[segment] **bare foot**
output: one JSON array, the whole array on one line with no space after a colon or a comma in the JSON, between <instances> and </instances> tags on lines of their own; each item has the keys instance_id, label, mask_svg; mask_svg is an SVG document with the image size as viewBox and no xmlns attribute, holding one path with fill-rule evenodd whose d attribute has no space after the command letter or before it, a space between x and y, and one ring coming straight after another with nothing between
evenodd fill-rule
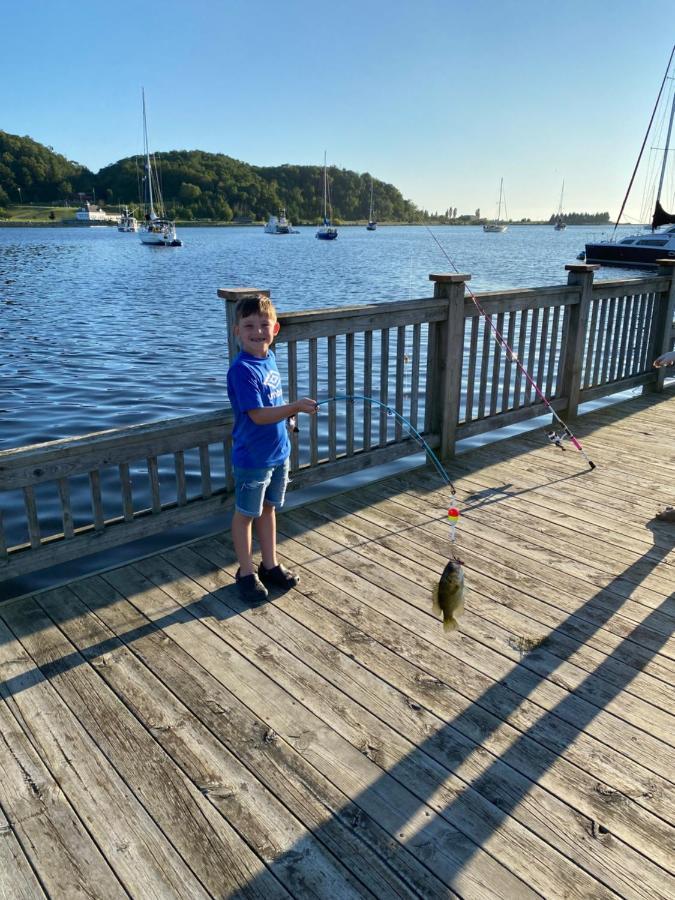
<instances>
[{"instance_id":1,"label":"bare foot","mask_svg":"<svg viewBox=\"0 0 675 900\"><path fill-rule=\"evenodd\" d=\"M655 519L659 521L675 523L675 508L671 507L665 507L667 508L656 514Z\"/></svg>"},{"instance_id":2,"label":"bare foot","mask_svg":"<svg viewBox=\"0 0 675 900\"><path fill-rule=\"evenodd\" d=\"M667 353L663 354L653 361L653 366L657 368L673 365L675 364L675 350Z\"/></svg>"}]
</instances>

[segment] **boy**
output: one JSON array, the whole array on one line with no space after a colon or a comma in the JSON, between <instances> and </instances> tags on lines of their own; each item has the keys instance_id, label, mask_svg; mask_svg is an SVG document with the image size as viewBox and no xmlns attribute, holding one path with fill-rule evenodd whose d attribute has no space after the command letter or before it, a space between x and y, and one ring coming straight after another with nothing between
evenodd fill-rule
<instances>
[{"instance_id":1,"label":"boy","mask_svg":"<svg viewBox=\"0 0 675 900\"><path fill-rule=\"evenodd\" d=\"M275 510L283 505L288 478L290 444L285 421L300 412L315 414L319 406L314 399L304 398L290 404L284 404L280 377L271 345L280 328L271 299L263 295L238 301L235 311L234 333L242 350L231 363L227 376L228 396L235 416L232 457L235 485L235 510L232 522L232 537L239 565L236 578L242 598L247 601L262 601L269 597L265 585L289 589L298 583L300 578L278 563L276 555L276 521ZM263 559L256 575L252 553L252 527L254 521Z\"/></svg>"}]
</instances>

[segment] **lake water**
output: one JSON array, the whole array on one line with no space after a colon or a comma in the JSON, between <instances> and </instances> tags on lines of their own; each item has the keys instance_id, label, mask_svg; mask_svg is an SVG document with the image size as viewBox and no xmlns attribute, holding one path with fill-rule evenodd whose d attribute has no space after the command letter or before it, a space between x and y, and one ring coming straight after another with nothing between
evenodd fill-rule
<instances>
[{"instance_id":1,"label":"lake water","mask_svg":"<svg viewBox=\"0 0 675 900\"><path fill-rule=\"evenodd\" d=\"M392 226L368 233L364 227L342 227L336 242L316 241L314 228L301 228L297 235L279 237L264 234L260 227L182 229L182 249L142 247L137 235L120 233L114 228L0 229L0 450L119 426L216 409L226 404L226 341L223 303L216 294L218 287L247 286L270 289L278 310L285 311L431 296L429 273L452 270L439 248L424 227ZM565 283L565 263L573 262L587 240L601 236L597 228L570 227L562 233L545 226L517 226L501 234L487 234L475 227L433 227L433 231L460 271L472 273L471 287L478 291ZM595 277L616 277L617 270L600 270Z\"/></svg>"}]
</instances>

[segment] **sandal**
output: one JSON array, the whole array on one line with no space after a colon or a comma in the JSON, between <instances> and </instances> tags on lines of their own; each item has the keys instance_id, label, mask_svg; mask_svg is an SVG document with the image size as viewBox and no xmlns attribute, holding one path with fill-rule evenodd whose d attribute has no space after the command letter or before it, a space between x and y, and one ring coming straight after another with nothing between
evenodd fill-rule
<instances>
[{"instance_id":1,"label":"sandal","mask_svg":"<svg viewBox=\"0 0 675 900\"><path fill-rule=\"evenodd\" d=\"M247 602L262 602L268 599L268 592L255 574L244 576L240 575L240 569L238 569L235 576L235 579L238 586L241 599Z\"/></svg>"},{"instance_id":2,"label":"sandal","mask_svg":"<svg viewBox=\"0 0 675 900\"><path fill-rule=\"evenodd\" d=\"M285 568L283 565L279 564L271 569L266 569L261 562L258 571L258 576L263 583L268 586L273 586L288 590L296 586L300 581L299 576Z\"/></svg>"}]
</instances>

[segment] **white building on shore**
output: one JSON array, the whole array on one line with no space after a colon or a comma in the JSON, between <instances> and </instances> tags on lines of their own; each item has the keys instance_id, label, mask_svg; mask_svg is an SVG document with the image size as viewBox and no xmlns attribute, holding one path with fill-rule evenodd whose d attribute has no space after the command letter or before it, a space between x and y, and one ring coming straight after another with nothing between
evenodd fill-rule
<instances>
[{"instance_id":1,"label":"white building on shore","mask_svg":"<svg viewBox=\"0 0 675 900\"><path fill-rule=\"evenodd\" d=\"M110 216L98 207L92 206L89 202L85 202L83 206L79 208L75 214L75 220L79 222L91 224L96 223L110 223L114 221Z\"/></svg>"}]
</instances>

